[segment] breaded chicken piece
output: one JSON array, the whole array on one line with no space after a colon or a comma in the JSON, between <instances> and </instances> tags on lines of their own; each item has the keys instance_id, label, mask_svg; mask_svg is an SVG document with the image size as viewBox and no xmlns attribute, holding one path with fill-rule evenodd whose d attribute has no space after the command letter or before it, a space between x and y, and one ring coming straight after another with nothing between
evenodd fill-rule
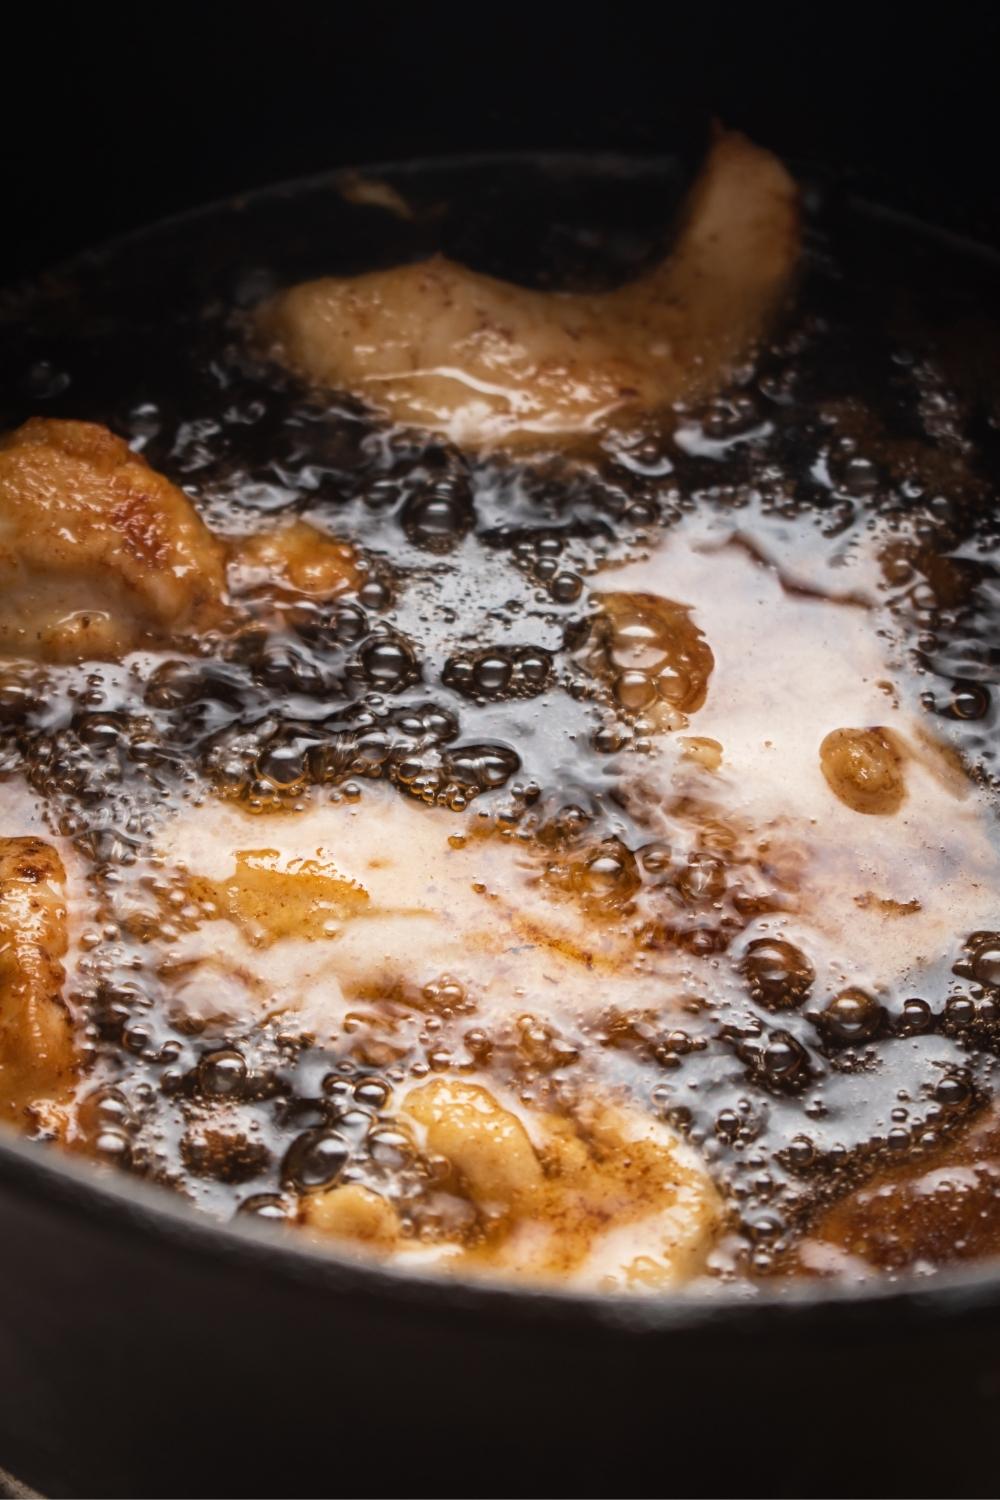
<instances>
[{"instance_id":1,"label":"breaded chicken piece","mask_svg":"<svg viewBox=\"0 0 1000 1500\"><path fill-rule=\"evenodd\" d=\"M0 650L58 661L109 657L198 625L221 597L224 585L224 550L202 522L186 496L106 428L92 423L34 418L0 441Z\"/></svg>"},{"instance_id":2,"label":"breaded chicken piece","mask_svg":"<svg viewBox=\"0 0 1000 1500\"><path fill-rule=\"evenodd\" d=\"M799 258L799 218L796 185L778 159L734 132L718 136L687 199L672 252L646 275L615 291L588 295L532 290L483 275L442 257L360 276L322 278L283 291L260 308L258 328L276 356L309 380L361 395L395 420L434 430L470 447L523 446L590 433L618 420L711 390L754 351L790 286Z\"/></svg>"},{"instance_id":3,"label":"breaded chicken piece","mask_svg":"<svg viewBox=\"0 0 1000 1500\"><path fill-rule=\"evenodd\" d=\"M260 587L315 599L328 599L358 586L359 574L353 549L303 521L297 521L242 539L236 544L229 568L229 586L237 593L245 593Z\"/></svg>"},{"instance_id":4,"label":"breaded chicken piece","mask_svg":"<svg viewBox=\"0 0 1000 1500\"><path fill-rule=\"evenodd\" d=\"M226 597L227 583L236 595L263 590L278 607L291 596L324 600L357 586L360 574L352 548L301 521L225 544L208 530L185 495L104 427L84 422L33 419L0 441L0 651L58 662L111 657L176 636L240 621L241 613Z\"/></svg>"},{"instance_id":5,"label":"breaded chicken piece","mask_svg":"<svg viewBox=\"0 0 1000 1500\"><path fill-rule=\"evenodd\" d=\"M699 1159L667 1127L611 1105L581 1105L578 1120L520 1107L518 1113L503 1107L492 1091L464 1080L438 1078L408 1094L403 1113L418 1124L426 1147L448 1163L456 1183L478 1209L487 1227L482 1241L444 1263L454 1270L485 1271L612 1290L657 1290L698 1273L714 1243L722 1220L720 1198Z\"/></svg>"},{"instance_id":6,"label":"breaded chicken piece","mask_svg":"<svg viewBox=\"0 0 1000 1500\"><path fill-rule=\"evenodd\" d=\"M520 1105L505 1108L492 1090L463 1079L440 1077L408 1093L397 1129L412 1126L421 1147L437 1161L439 1192L467 1204L476 1219L454 1238L405 1239L393 1205L370 1189L353 1184L302 1195L298 1219L316 1233L371 1252L394 1253L403 1265L409 1256L456 1273L489 1274L610 1290L657 1291L700 1272L716 1239L723 1219L720 1197L694 1153L663 1125L611 1106L582 1105L579 1120Z\"/></svg>"},{"instance_id":7,"label":"breaded chicken piece","mask_svg":"<svg viewBox=\"0 0 1000 1500\"><path fill-rule=\"evenodd\" d=\"M18 1117L27 1105L58 1098L71 1080L75 1065L71 1020L62 998L64 974L62 960L67 950L67 916L64 892L66 876L60 856L50 845L35 837L0 838L0 1097L5 1115Z\"/></svg>"}]
</instances>

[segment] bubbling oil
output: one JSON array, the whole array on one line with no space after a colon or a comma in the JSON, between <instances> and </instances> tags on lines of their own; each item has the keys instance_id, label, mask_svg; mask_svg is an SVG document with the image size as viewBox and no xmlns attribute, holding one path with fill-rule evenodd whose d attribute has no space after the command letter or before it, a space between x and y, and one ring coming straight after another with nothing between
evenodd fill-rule
<instances>
[{"instance_id":1,"label":"bubbling oil","mask_svg":"<svg viewBox=\"0 0 1000 1500\"><path fill-rule=\"evenodd\" d=\"M317 244L352 270L445 244L494 271L490 221L556 215L545 249L511 248L510 272L572 286L608 285L657 253L664 168L522 166L491 180L485 166L402 174L407 220L317 185L155 231L9 302L1 372L5 426L38 414L105 421L188 493L210 527L228 537L299 519L356 548L355 586L338 596L275 599L249 581L241 624L178 649L58 667L9 660L0 667L0 749L7 833L45 831L65 856L74 913L69 992L83 1065L67 1143L93 1157L171 1186L210 1214L336 1225L382 1254L394 1234L412 1262L489 1268L504 1215L428 1134L435 1079L457 1088L472 1119L484 1087L532 1137L549 1179L573 1180L575 1210L536 1183L533 1211L559 1224L564 1250L609 1211L611 1139L593 1100L625 1112L635 1172L661 1184L660 1139L680 1137L714 1182L713 1249L686 1272L699 1288L778 1275L897 1275L1000 1249L993 1094L1000 1025L1000 865L995 828L996 518L1000 375L983 353L999 304L996 268L831 203L819 208L800 302L780 338L715 401L572 454L471 457L440 439L388 427L352 402L309 391L254 356L238 309L316 267ZM581 1272L583 1249L557 1263L563 1281Z\"/></svg>"}]
</instances>

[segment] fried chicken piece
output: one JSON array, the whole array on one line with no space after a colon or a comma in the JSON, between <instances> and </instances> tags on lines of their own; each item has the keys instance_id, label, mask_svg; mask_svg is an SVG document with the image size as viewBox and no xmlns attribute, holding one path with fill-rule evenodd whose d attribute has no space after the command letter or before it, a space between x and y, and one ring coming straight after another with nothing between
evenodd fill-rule
<instances>
[{"instance_id":1,"label":"fried chicken piece","mask_svg":"<svg viewBox=\"0 0 1000 1500\"><path fill-rule=\"evenodd\" d=\"M373 1251L386 1251L395 1247L400 1235L399 1219L390 1203L370 1189L353 1183L306 1195L300 1207L301 1222L318 1233Z\"/></svg>"},{"instance_id":2,"label":"fried chicken piece","mask_svg":"<svg viewBox=\"0 0 1000 1500\"><path fill-rule=\"evenodd\" d=\"M489 1275L620 1291L659 1291L700 1272L721 1228L722 1210L718 1193L694 1154L664 1126L613 1106L581 1103L577 1118L560 1116L513 1102L506 1108L492 1090L464 1079L440 1077L409 1092L396 1128L410 1134L410 1125L437 1166L434 1227L430 1235L404 1233L393 1205L370 1189L353 1183L302 1195L297 1217L315 1236L339 1242L339 1248L394 1255L399 1264L436 1265L455 1274Z\"/></svg>"},{"instance_id":3,"label":"fried chicken piece","mask_svg":"<svg viewBox=\"0 0 1000 1500\"><path fill-rule=\"evenodd\" d=\"M505 1274L584 1287L624 1290L656 1290L697 1274L714 1242L721 1222L721 1203L711 1180L692 1152L665 1126L609 1104L580 1102L576 1119L521 1106L505 1108L491 1090L459 1079L440 1078L409 1092L402 1111L423 1131L426 1149L449 1164L454 1181L449 1185L476 1206L480 1235L464 1247L446 1246L443 1265L450 1270Z\"/></svg>"},{"instance_id":4,"label":"fried chicken piece","mask_svg":"<svg viewBox=\"0 0 1000 1500\"><path fill-rule=\"evenodd\" d=\"M428 1150L447 1159L460 1176L470 1197L477 1202L499 1205L508 1210L533 1205L543 1187L544 1179L541 1165L523 1123L512 1112L502 1109L489 1091L477 1085L451 1080L437 1079L412 1091L406 1100L406 1112L424 1128Z\"/></svg>"},{"instance_id":5,"label":"fried chicken piece","mask_svg":"<svg viewBox=\"0 0 1000 1500\"><path fill-rule=\"evenodd\" d=\"M283 291L260 308L259 329L276 356L308 379L363 396L396 420L437 431L468 447L520 446L594 432L608 423L709 391L753 352L788 290L800 255L796 185L778 159L734 132L716 138L685 205L673 250L659 265L629 285L600 295L530 290L476 272L442 257L354 277L326 277Z\"/></svg>"},{"instance_id":6,"label":"fried chicken piece","mask_svg":"<svg viewBox=\"0 0 1000 1500\"><path fill-rule=\"evenodd\" d=\"M296 522L242 539L237 543L229 568L229 582L234 591L241 594L262 587L316 599L329 599L358 586L359 574L353 549L304 521Z\"/></svg>"},{"instance_id":7,"label":"fried chicken piece","mask_svg":"<svg viewBox=\"0 0 1000 1500\"><path fill-rule=\"evenodd\" d=\"M224 585L223 549L198 517L187 497L106 428L92 423L34 418L0 440L0 649L9 653L62 661L109 657L202 624L221 598Z\"/></svg>"},{"instance_id":8,"label":"fried chicken piece","mask_svg":"<svg viewBox=\"0 0 1000 1500\"><path fill-rule=\"evenodd\" d=\"M6 1116L19 1117L27 1106L59 1097L71 1079L75 1065L71 1020L62 998L64 971L61 961L67 950L67 916L64 894L66 874L58 852L37 837L0 838L0 1096Z\"/></svg>"}]
</instances>

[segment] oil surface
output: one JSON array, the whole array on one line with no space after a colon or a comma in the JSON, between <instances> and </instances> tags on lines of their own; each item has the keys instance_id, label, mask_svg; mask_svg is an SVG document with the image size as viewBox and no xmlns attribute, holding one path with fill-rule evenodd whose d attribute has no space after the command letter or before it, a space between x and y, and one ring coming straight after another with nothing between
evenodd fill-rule
<instances>
[{"instance_id":1,"label":"oil surface","mask_svg":"<svg viewBox=\"0 0 1000 1500\"><path fill-rule=\"evenodd\" d=\"M772 347L715 401L639 432L612 432L587 455L473 459L443 441L389 428L351 402L307 390L255 356L244 313L278 285L319 272L363 270L440 247L482 269L539 285L608 286L646 265L662 243L679 174L657 165L536 163L413 169L390 175L413 215L327 183L264 195L138 236L8 301L0 370L3 428L38 414L103 421L185 490L213 530L230 537L298 517L358 548L359 587L331 603L300 606L200 641L197 648L59 668L8 662L0 673L4 833L44 832L64 851L76 924L69 995L86 1059L69 1144L172 1186L213 1214L295 1218L311 1193L352 1183L389 1201L412 1245L489 1244L490 1227L400 1113L400 1100L433 1078L488 1081L515 1116L578 1119L588 1099L611 1099L648 1131L680 1132L715 1178L724 1226L700 1272L702 1284L783 1274L894 1275L1000 1249L994 1079L1000 1024L1000 859L996 847L995 679L1000 671L994 499L998 460L997 267L814 193L808 263L795 310ZM437 906L421 907L406 883L416 859L444 871Z\"/></svg>"}]
</instances>

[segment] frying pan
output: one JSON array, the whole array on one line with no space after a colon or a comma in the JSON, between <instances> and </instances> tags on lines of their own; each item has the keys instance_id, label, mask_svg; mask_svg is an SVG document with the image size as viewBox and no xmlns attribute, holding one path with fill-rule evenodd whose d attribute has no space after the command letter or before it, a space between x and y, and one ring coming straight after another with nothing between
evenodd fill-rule
<instances>
[{"instance_id":1,"label":"frying pan","mask_svg":"<svg viewBox=\"0 0 1000 1500\"><path fill-rule=\"evenodd\" d=\"M166 1194L5 1136L0 1142L0 1463L47 1495L611 1494L995 1494L997 1481L993 1425L1000 1392L1000 1274L993 1265L859 1291L804 1284L776 1297L640 1300L448 1283L340 1260L249 1222L216 1225ZM122 33L82 12L44 28L27 17L9 47L6 280L29 276L85 246L214 196L351 162L492 149L683 149L698 136L709 108L787 154L840 170L855 190L1000 245L996 194L981 192L997 143L988 88L997 25L960 6L935 28L868 14L862 27L766 7L749 17L718 5L658 16L620 6L592 12L585 39L511 11L475 18L485 35L457 48L447 20L295 7L266 26L219 7L188 22L176 7Z\"/></svg>"}]
</instances>

